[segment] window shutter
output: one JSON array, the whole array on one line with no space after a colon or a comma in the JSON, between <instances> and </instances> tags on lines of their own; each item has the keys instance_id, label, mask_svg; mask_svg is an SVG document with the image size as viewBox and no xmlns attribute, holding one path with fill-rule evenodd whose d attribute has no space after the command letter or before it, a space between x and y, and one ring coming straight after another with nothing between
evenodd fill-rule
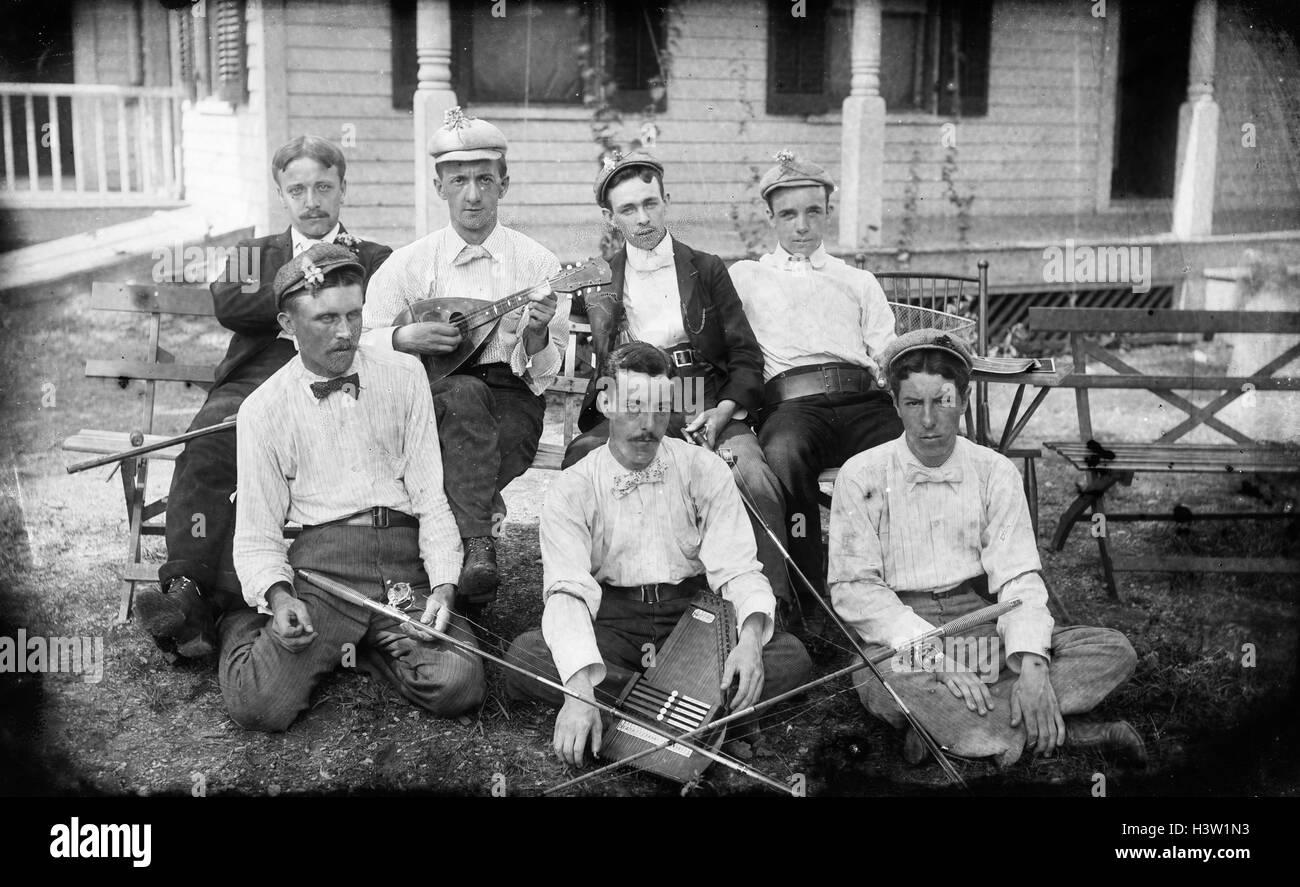
<instances>
[{"instance_id":1,"label":"window shutter","mask_svg":"<svg viewBox=\"0 0 1300 887\"><path fill-rule=\"evenodd\" d=\"M220 98L234 105L242 104L247 96L247 75L245 29L245 0L217 0L215 12L215 61L214 65L215 91Z\"/></svg>"},{"instance_id":2,"label":"window shutter","mask_svg":"<svg viewBox=\"0 0 1300 887\"><path fill-rule=\"evenodd\" d=\"M792 6L789 0L768 0L768 114L822 114L829 109L826 55L828 38L829 0L809 0L804 8L806 16L797 18L792 15Z\"/></svg>"}]
</instances>

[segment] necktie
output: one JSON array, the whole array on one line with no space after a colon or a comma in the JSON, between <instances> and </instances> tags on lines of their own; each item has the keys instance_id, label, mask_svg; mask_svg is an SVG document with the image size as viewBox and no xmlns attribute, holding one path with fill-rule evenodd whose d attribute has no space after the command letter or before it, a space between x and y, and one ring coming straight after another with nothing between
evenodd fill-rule
<instances>
[{"instance_id":1,"label":"necktie","mask_svg":"<svg viewBox=\"0 0 1300 887\"><path fill-rule=\"evenodd\" d=\"M486 248L481 245L466 245L455 258L452 264L456 266L463 265L480 258L491 258L491 254Z\"/></svg>"},{"instance_id":2,"label":"necktie","mask_svg":"<svg viewBox=\"0 0 1300 887\"><path fill-rule=\"evenodd\" d=\"M324 399L332 392L341 390L355 399L359 399L359 377L356 372L346 376L337 377L321 382L310 383L312 392L318 399Z\"/></svg>"},{"instance_id":3,"label":"necktie","mask_svg":"<svg viewBox=\"0 0 1300 887\"><path fill-rule=\"evenodd\" d=\"M635 271L645 274L649 274L661 269L673 266L674 262L673 256L663 254L653 251L648 251L629 246L627 252L627 264Z\"/></svg>"},{"instance_id":4,"label":"necktie","mask_svg":"<svg viewBox=\"0 0 1300 887\"><path fill-rule=\"evenodd\" d=\"M959 483L962 479L962 473L960 468L953 466L934 468L929 468L917 465L908 465L905 469L905 481L910 485L921 483Z\"/></svg>"},{"instance_id":5,"label":"necktie","mask_svg":"<svg viewBox=\"0 0 1300 887\"><path fill-rule=\"evenodd\" d=\"M636 471L626 472L615 476L614 481L613 494L616 499L622 498L632 492L635 487L641 484L658 483L662 482L666 471L666 465L657 457L647 468Z\"/></svg>"}]
</instances>

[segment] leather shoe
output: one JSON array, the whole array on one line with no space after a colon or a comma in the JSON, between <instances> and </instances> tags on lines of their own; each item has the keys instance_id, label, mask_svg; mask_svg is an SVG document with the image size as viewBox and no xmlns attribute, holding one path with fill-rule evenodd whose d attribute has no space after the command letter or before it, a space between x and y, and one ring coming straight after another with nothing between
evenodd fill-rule
<instances>
[{"instance_id":1,"label":"leather shoe","mask_svg":"<svg viewBox=\"0 0 1300 887\"><path fill-rule=\"evenodd\" d=\"M465 560L458 587L458 597L461 605L480 608L495 599L499 583L499 578L494 540L489 536L464 538Z\"/></svg>"},{"instance_id":2,"label":"leather shoe","mask_svg":"<svg viewBox=\"0 0 1300 887\"><path fill-rule=\"evenodd\" d=\"M169 584L167 590L145 589L135 596L133 611L143 627L165 652L175 652L187 658L196 658L212 654L218 647L215 607L201 595L198 585L187 577L178 577Z\"/></svg>"},{"instance_id":3,"label":"leather shoe","mask_svg":"<svg viewBox=\"0 0 1300 887\"><path fill-rule=\"evenodd\" d=\"M1140 735L1134 727L1126 721L1101 722L1067 719L1065 747L1097 751L1139 765L1145 765L1147 758L1145 746Z\"/></svg>"}]
</instances>

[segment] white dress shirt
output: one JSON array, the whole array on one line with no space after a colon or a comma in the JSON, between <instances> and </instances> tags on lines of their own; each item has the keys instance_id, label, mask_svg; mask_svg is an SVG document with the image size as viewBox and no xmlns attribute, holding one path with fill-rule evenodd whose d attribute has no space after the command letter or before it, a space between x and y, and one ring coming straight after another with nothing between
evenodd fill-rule
<instances>
[{"instance_id":1,"label":"white dress shirt","mask_svg":"<svg viewBox=\"0 0 1300 887\"><path fill-rule=\"evenodd\" d=\"M980 575L988 575L989 589L1001 601L1021 599L1021 606L1000 618L997 625L1009 666L1018 671L1021 652L1048 655L1054 622L1048 610L1039 557L1019 473L1007 457L958 436L951 457L938 469L925 469L912 453L903 436L848 459L837 476L831 510L828 581L835 609L869 643L896 647L933 627L900 601L895 592L940 592ZM937 472L947 480L918 482L920 474Z\"/></svg>"},{"instance_id":2,"label":"white dress shirt","mask_svg":"<svg viewBox=\"0 0 1300 887\"><path fill-rule=\"evenodd\" d=\"M287 521L309 526L328 522L377 506L386 506L419 518L419 552L432 586L458 582L463 556L459 532L443 491L441 452L426 372L414 356L362 347L345 375L358 374L360 391L356 398L340 390L318 400L310 385L321 380L296 356L247 397L240 409L237 431L238 483L233 560L247 603L267 613L266 591L279 581L293 582L282 530Z\"/></svg>"},{"instance_id":3,"label":"white dress shirt","mask_svg":"<svg viewBox=\"0 0 1300 887\"><path fill-rule=\"evenodd\" d=\"M754 536L728 466L712 452L667 437L661 441L657 457L666 467L661 482L640 484L622 497L614 497L615 477L628 472L604 445L568 469L550 486L542 511L539 530L543 567L544 610L541 628L563 682L587 666L595 666L592 683L597 686L606 676L591 623L601 608L602 582L617 586L680 582L692 576L706 575L709 587L733 603L739 625L756 612L764 617L763 644L773 637L775 598L757 560Z\"/></svg>"},{"instance_id":4,"label":"white dress shirt","mask_svg":"<svg viewBox=\"0 0 1300 887\"><path fill-rule=\"evenodd\" d=\"M627 257L623 299L629 335L635 340L645 342L664 349L688 340L684 325L671 235L666 234L659 244L649 252L629 243L626 247Z\"/></svg>"},{"instance_id":5,"label":"white dress shirt","mask_svg":"<svg viewBox=\"0 0 1300 887\"><path fill-rule=\"evenodd\" d=\"M895 320L880 284L870 272L856 268L829 254L820 245L810 257L794 256L779 247L755 261L742 259L728 269L764 357L764 381L792 368L840 361L868 368L876 366L875 357L895 336Z\"/></svg>"},{"instance_id":6,"label":"white dress shirt","mask_svg":"<svg viewBox=\"0 0 1300 887\"><path fill-rule=\"evenodd\" d=\"M553 253L526 236L498 223L480 247L467 244L449 225L393 252L369 281L363 313L363 341L375 347L392 349L393 319L411 304L425 299L455 297L494 302L544 282L560 273L560 264ZM475 363L505 363L538 395L547 389L561 367L569 330L570 297L559 293L555 314L548 325L549 341L543 350L528 356L522 337L528 323L530 308L526 305L504 316Z\"/></svg>"}]
</instances>

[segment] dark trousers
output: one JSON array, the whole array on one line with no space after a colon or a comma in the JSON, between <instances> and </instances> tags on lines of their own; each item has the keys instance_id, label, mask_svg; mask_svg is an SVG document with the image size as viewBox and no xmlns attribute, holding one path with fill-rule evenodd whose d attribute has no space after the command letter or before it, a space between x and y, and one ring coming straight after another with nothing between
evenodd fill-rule
<instances>
[{"instance_id":1,"label":"dark trousers","mask_svg":"<svg viewBox=\"0 0 1300 887\"><path fill-rule=\"evenodd\" d=\"M657 604L646 604L608 595L603 598L594 626L598 649L607 669L606 679L596 688L598 700L613 704L630 678L644 669L645 643L654 644L657 650L665 642L689 606L692 598L687 597ZM761 697L765 699L796 688L807 679L813 665L802 643L792 635L778 630L763 648L764 686ZM509 661L557 682L560 677L540 629L522 633L513 643L507 655ZM510 670L505 674L507 693L514 699L538 699L554 705L563 703L563 694Z\"/></svg>"},{"instance_id":2,"label":"dark trousers","mask_svg":"<svg viewBox=\"0 0 1300 887\"><path fill-rule=\"evenodd\" d=\"M317 637L304 649L289 653L270 635L269 618L248 607L224 613L219 624L220 644L219 683L231 718L247 730L284 731L309 705L313 689L336 667L356 665L390 682L406 699L438 716L453 717L479 707L487 691L480 658L444 642L412 638L401 630L395 621L334 597L301 580L295 580L295 595L306 604ZM289 562L294 568L311 569L349 585L372 599L386 601L387 582L407 582L427 588L428 582L419 558L417 529L329 526L303 531L290 547ZM460 617L454 617L449 631L458 638L474 644L473 634ZM428 592L418 596L414 615L422 613Z\"/></svg>"},{"instance_id":3,"label":"dark trousers","mask_svg":"<svg viewBox=\"0 0 1300 887\"><path fill-rule=\"evenodd\" d=\"M232 557L235 505L230 499L237 486L236 431L230 430L199 437L187 443L175 464L167 501L166 524L167 561L159 568L159 583L164 587L176 577L186 576L194 580L215 602L243 603L240 586L234 570ZM292 341L278 339L212 390L188 429L194 430L220 423L237 412L245 398L296 354Z\"/></svg>"},{"instance_id":4,"label":"dark trousers","mask_svg":"<svg viewBox=\"0 0 1300 887\"><path fill-rule=\"evenodd\" d=\"M760 417L759 440L768 463L781 485L786 503L791 556L815 587L825 587L826 570L821 541L821 521L817 478L823 470L838 467L854 455L900 436L904 430L889 395L884 391L865 394L818 395L788 400L765 409Z\"/></svg>"},{"instance_id":5,"label":"dark trousers","mask_svg":"<svg viewBox=\"0 0 1300 887\"><path fill-rule=\"evenodd\" d=\"M529 468L536 455L545 413L545 398L536 394L503 363L475 366L431 384L441 446L445 492L462 538L492 536L506 512L501 491Z\"/></svg>"}]
</instances>

